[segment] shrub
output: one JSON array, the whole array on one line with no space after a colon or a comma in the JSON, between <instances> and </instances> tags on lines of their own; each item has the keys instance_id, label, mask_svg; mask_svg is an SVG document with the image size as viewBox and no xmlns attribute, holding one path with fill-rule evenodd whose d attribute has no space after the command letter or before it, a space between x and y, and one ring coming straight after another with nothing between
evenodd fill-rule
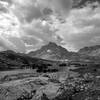
<instances>
[{"instance_id":1,"label":"shrub","mask_svg":"<svg viewBox=\"0 0 100 100\"><path fill-rule=\"evenodd\" d=\"M61 67L63 67L67 65L66 63L63 63L58 65Z\"/></svg>"}]
</instances>

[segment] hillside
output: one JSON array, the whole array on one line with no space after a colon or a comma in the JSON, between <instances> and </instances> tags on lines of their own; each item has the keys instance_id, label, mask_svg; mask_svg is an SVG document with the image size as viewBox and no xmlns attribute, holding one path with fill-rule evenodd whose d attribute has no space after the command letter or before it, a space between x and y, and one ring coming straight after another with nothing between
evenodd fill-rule
<instances>
[{"instance_id":1,"label":"hillside","mask_svg":"<svg viewBox=\"0 0 100 100\"><path fill-rule=\"evenodd\" d=\"M16 53L12 51L8 50L9 51L4 51L0 52L0 70L9 70L13 69L11 70L16 69L20 69L31 68L35 69L33 68L41 66L42 68L44 64L44 66L49 65L55 63L54 61L43 60L43 59L33 57L35 58L33 58L28 56L28 55L20 53Z\"/></svg>"},{"instance_id":2,"label":"hillside","mask_svg":"<svg viewBox=\"0 0 100 100\"><path fill-rule=\"evenodd\" d=\"M94 45L96 46L85 47L81 49L80 49L78 53L81 54L82 54L90 56L100 57L100 45Z\"/></svg>"}]
</instances>

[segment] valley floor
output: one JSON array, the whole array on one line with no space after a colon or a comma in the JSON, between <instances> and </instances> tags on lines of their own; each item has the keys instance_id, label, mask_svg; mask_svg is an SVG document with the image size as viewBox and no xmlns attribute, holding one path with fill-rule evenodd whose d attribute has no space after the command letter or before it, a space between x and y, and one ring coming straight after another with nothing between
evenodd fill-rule
<instances>
[{"instance_id":1,"label":"valley floor","mask_svg":"<svg viewBox=\"0 0 100 100\"><path fill-rule=\"evenodd\" d=\"M88 66L84 66L84 67L80 65L71 65L69 66L64 66L61 71L49 73L37 73L36 70L31 69L27 69L8 71L1 71L0 74L0 100L100 100L100 77L99 66L97 71L96 69L97 65L92 65L90 70L90 65Z\"/></svg>"}]
</instances>

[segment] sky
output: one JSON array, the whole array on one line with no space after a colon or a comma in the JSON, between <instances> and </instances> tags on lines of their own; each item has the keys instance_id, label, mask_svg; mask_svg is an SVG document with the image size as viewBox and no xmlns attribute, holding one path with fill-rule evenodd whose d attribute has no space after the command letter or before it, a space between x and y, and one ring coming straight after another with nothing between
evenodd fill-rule
<instances>
[{"instance_id":1,"label":"sky","mask_svg":"<svg viewBox=\"0 0 100 100\"><path fill-rule=\"evenodd\" d=\"M53 42L66 48L67 50L72 51L77 51L81 48L88 46L96 45L100 44L100 5L97 3L93 3L98 7L94 9L92 9L91 5L88 5L82 8L78 8L72 9L72 3L74 3L70 0L0 0L0 50L13 50L17 52L25 53L39 49L42 46L48 44L49 42Z\"/></svg>"}]
</instances>

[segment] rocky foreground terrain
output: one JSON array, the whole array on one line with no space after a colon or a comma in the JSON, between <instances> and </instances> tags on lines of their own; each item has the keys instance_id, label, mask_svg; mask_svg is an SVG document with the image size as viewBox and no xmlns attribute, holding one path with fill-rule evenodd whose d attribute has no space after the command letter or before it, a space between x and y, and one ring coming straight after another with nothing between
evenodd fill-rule
<instances>
[{"instance_id":1,"label":"rocky foreground terrain","mask_svg":"<svg viewBox=\"0 0 100 100\"><path fill-rule=\"evenodd\" d=\"M100 71L99 64L95 65L95 64L90 65L92 64L85 65L87 64L82 64L76 63L78 64L71 64L68 66L60 65L60 68L61 66L63 70L61 71L49 73L48 72L44 73L37 73L36 70L28 69L8 71L4 71L0 73L1 74L0 81L0 100L99 100L100 98ZM91 70L90 68L91 66Z\"/></svg>"}]
</instances>

